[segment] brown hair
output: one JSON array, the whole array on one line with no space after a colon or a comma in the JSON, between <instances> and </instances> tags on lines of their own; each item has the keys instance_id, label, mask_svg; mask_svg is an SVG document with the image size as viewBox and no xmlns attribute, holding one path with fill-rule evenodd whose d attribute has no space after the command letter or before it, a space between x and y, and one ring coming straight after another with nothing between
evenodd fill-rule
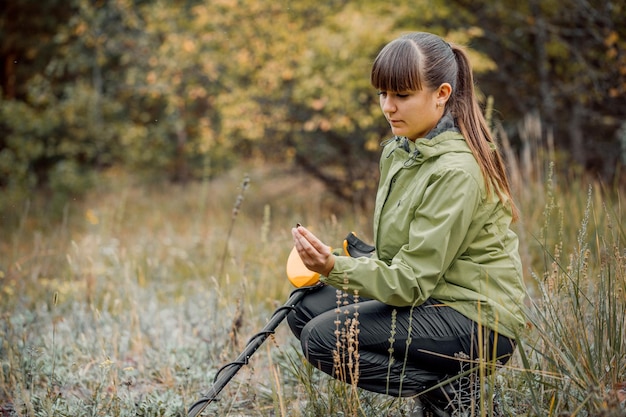
<instances>
[{"instance_id":1,"label":"brown hair","mask_svg":"<svg viewBox=\"0 0 626 417\"><path fill-rule=\"evenodd\" d=\"M446 111L451 113L479 165L489 194L493 188L503 203L510 201L514 219L518 216L512 198L504 164L498 150L489 145L495 143L480 107L474 91L474 82L472 70L467 54L459 45L448 43L438 36L423 32L414 32L402 36L387 44L380 52L374 62L371 73L371 84L379 90L396 92L415 91L425 88L434 90L444 83L450 83L453 92L446 104Z\"/></svg>"}]
</instances>

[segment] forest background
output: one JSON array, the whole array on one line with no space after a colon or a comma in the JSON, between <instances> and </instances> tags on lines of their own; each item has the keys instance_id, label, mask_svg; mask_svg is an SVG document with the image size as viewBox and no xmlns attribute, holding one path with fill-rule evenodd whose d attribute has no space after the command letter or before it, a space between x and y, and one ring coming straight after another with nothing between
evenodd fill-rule
<instances>
[{"instance_id":1,"label":"forest background","mask_svg":"<svg viewBox=\"0 0 626 417\"><path fill-rule=\"evenodd\" d=\"M625 281L623 192L626 150L626 5L620 1L502 1L428 0L394 3L378 0L312 2L300 0L110 0L0 0L0 235L1 331L0 415L181 415L220 367L254 332L291 288L282 275L290 243L288 230L297 221L311 225L337 245L349 229L371 238L370 213L376 185L380 144L390 133L369 80L370 65L381 46L405 31L426 30L468 47L485 113L505 156L523 220L517 225L530 291L533 329L515 365L500 382L508 415L620 415L626 368L626 342L623 330ZM357 415L367 408L371 415L403 415L403 404L359 396L353 401L331 400L336 386L320 390L319 376L302 366L295 351L282 347L277 354L266 352L256 376L254 371L229 394L225 415Z\"/></svg>"},{"instance_id":2,"label":"forest background","mask_svg":"<svg viewBox=\"0 0 626 417\"><path fill-rule=\"evenodd\" d=\"M626 156L626 28L624 2L575 0L559 1L424 1L395 4L375 0L314 2L234 0L188 1L40 1L19 0L2 2L2 49L0 119L0 185L4 192L47 188L54 194L72 195L90 188L100 171L119 166L153 180L190 181L216 176L243 159L293 163L319 179L338 197L364 207L370 200L377 181L365 181L375 173L380 140L390 134L368 81L370 64L380 47L405 30L428 30L470 47L481 94L493 98L494 122L507 132L517 155L524 153L518 127L536 118L542 122L537 133L547 138L562 167L585 169L608 181L615 179Z\"/></svg>"}]
</instances>

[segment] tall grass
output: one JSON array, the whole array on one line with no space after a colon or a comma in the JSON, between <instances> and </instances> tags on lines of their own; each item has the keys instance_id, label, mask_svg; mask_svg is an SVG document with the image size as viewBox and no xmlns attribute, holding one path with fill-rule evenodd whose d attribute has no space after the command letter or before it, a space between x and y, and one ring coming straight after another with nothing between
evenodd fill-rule
<instances>
[{"instance_id":1,"label":"tall grass","mask_svg":"<svg viewBox=\"0 0 626 417\"><path fill-rule=\"evenodd\" d=\"M54 217L46 212L46 200L36 195L10 209L19 222L3 222L0 237L0 416L179 416L208 389L218 368L237 357L248 337L256 333L291 291L283 269L291 244L290 228L297 222L311 226L330 244L338 245L349 230L356 230L366 241L370 234L370 213L328 212L322 187L305 178L276 169L247 166L251 179L235 219L232 210L241 195L244 176L238 169L218 180L185 186L142 186L116 172L82 201L69 201ZM623 390L626 379L626 287L623 198L621 191L563 171L538 149L550 149L537 135L529 148L532 169L521 159L510 166L522 220L515 226L520 238L528 289L528 325L513 361L490 377L489 385L498 387L505 416L624 416ZM310 368L284 325L275 333L222 392L220 401L210 406L205 415L236 416L408 416L411 402L354 389Z\"/></svg>"},{"instance_id":2,"label":"tall grass","mask_svg":"<svg viewBox=\"0 0 626 417\"><path fill-rule=\"evenodd\" d=\"M520 129L522 144L521 166L512 164L512 180L523 215L517 231L522 239L521 249L528 272L529 303L527 307L529 330L522 338L518 351L518 368L509 371L515 383L510 386L509 394L518 414L537 416L625 416L626 358L626 277L625 214L622 210L624 199L619 188L612 189L592 178L587 178L573 170L565 170L552 161L559 159L550 140L541 136L541 126L535 117L526 122L527 129ZM506 149L508 140L501 130Z\"/></svg>"},{"instance_id":3,"label":"tall grass","mask_svg":"<svg viewBox=\"0 0 626 417\"><path fill-rule=\"evenodd\" d=\"M625 410L619 403L624 401L624 384L626 380L626 334L624 327L626 320L626 267L621 213L615 211L599 188L590 185L586 194L586 204L572 206L572 200L557 202L558 196L552 195L544 212L546 219L556 219L546 223L536 240L543 257L543 273L531 273L537 292L528 309L529 322L532 328L520 350L524 391L529 397L528 408L532 415L560 415L565 410L572 415L624 416ZM577 235L566 236L569 221L579 219Z\"/></svg>"}]
</instances>

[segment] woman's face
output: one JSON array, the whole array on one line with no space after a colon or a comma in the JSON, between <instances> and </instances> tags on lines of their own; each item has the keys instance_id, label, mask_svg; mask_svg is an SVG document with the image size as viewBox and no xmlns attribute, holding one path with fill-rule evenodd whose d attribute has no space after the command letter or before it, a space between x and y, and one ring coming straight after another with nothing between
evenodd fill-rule
<instances>
[{"instance_id":1,"label":"woman's face","mask_svg":"<svg viewBox=\"0 0 626 417\"><path fill-rule=\"evenodd\" d=\"M449 94L441 90L447 88L448 84L444 84L436 90L425 89L414 91L392 92L394 91L379 91L380 103L381 108L385 116L391 127L393 134L397 136L403 136L413 141L418 138L423 137L436 126L444 111L444 106Z\"/></svg>"}]
</instances>

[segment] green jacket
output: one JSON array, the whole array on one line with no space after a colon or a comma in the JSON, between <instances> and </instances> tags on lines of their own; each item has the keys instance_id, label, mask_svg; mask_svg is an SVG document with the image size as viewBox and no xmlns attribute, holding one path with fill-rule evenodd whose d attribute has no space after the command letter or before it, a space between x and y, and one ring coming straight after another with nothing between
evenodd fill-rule
<instances>
[{"instance_id":1,"label":"green jacket","mask_svg":"<svg viewBox=\"0 0 626 417\"><path fill-rule=\"evenodd\" d=\"M510 227L512 216L510 204L503 205L494 190L488 196L481 171L463 136L453 131L447 131L429 139L418 139L415 143L404 138L397 138L386 145L381 156L380 167L381 174L374 215L374 234L376 253L372 258L355 258L336 256L334 268L328 277L322 277L321 281L336 287L359 291L360 296L376 299L389 305L398 306L418 305L431 297L457 310L469 318L508 337L516 337L525 324L522 307L525 295L517 237Z\"/></svg>"}]
</instances>

